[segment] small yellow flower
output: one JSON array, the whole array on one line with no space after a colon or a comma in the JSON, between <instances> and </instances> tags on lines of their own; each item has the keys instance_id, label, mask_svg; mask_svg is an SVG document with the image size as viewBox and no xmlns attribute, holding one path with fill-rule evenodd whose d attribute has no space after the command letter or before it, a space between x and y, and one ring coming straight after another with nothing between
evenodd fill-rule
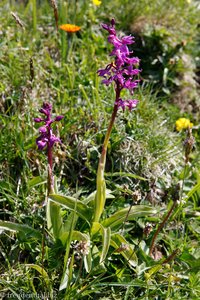
<instances>
[{"instance_id":1,"label":"small yellow flower","mask_svg":"<svg viewBox=\"0 0 200 300\"><path fill-rule=\"evenodd\" d=\"M60 25L59 28L67 32L72 33L79 31L81 28L81 27L71 24L62 24L64 25Z\"/></svg>"},{"instance_id":2,"label":"small yellow flower","mask_svg":"<svg viewBox=\"0 0 200 300\"><path fill-rule=\"evenodd\" d=\"M97 6L101 5L101 1L99 0L92 0L93 4Z\"/></svg>"},{"instance_id":3,"label":"small yellow flower","mask_svg":"<svg viewBox=\"0 0 200 300\"><path fill-rule=\"evenodd\" d=\"M193 125L193 123L191 123L189 119L183 118L179 118L176 122L176 129L177 131L181 131L183 129L187 129L189 127L190 129Z\"/></svg>"}]
</instances>

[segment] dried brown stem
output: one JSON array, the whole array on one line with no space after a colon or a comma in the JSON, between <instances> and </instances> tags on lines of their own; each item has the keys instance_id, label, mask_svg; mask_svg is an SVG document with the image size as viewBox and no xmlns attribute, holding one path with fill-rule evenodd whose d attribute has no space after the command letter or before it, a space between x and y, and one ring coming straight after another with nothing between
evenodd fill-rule
<instances>
[{"instance_id":1,"label":"dried brown stem","mask_svg":"<svg viewBox=\"0 0 200 300\"><path fill-rule=\"evenodd\" d=\"M16 13L12 12L11 13L12 17L13 17L18 25L24 30L25 28L23 23L17 15Z\"/></svg>"},{"instance_id":2,"label":"dried brown stem","mask_svg":"<svg viewBox=\"0 0 200 300\"><path fill-rule=\"evenodd\" d=\"M166 215L163 220L158 227L153 237L150 248L149 255L152 256L152 253L155 247L155 242L157 238L158 235L163 228L165 224L168 220L172 213L174 209L177 204L177 200L175 200L172 206Z\"/></svg>"}]
</instances>

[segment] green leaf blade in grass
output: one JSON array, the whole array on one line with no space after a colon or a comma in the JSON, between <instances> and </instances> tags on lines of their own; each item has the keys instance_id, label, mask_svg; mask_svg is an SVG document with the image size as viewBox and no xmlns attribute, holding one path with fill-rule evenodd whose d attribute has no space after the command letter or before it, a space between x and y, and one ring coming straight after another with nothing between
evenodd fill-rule
<instances>
[{"instance_id":1,"label":"green leaf blade in grass","mask_svg":"<svg viewBox=\"0 0 200 300\"><path fill-rule=\"evenodd\" d=\"M90 238L88 234L80 232L80 231L73 230L71 236L71 240L84 241L90 243ZM68 232L63 232L61 236L60 237L61 242L62 240L63 245L65 245L68 240L68 237L70 233Z\"/></svg>"},{"instance_id":2,"label":"green leaf blade in grass","mask_svg":"<svg viewBox=\"0 0 200 300\"><path fill-rule=\"evenodd\" d=\"M34 264L25 264L26 267L31 268L36 270L41 274L44 279L46 284L49 285L50 281L50 279L46 271L41 266Z\"/></svg>"},{"instance_id":3,"label":"green leaf blade in grass","mask_svg":"<svg viewBox=\"0 0 200 300\"><path fill-rule=\"evenodd\" d=\"M37 239L41 239L42 237L41 233L35 229L32 228L28 226L23 224L19 224L11 222L4 221L0 221L0 231L6 230L14 232L23 232L23 233L28 235L32 237Z\"/></svg>"},{"instance_id":4,"label":"green leaf blade in grass","mask_svg":"<svg viewBox=\"0 0 200 300\"><path fill-rule=\"evenodd\" d=\"M191 199L189 198L195 199L195 194L198 198L200 194L200 182L198 182L188 193L186 197L186 200Z\"/></svg>"},{"instance_id":5,"label":"green leaf blade in grass","mask_svg":"<svg viewBox=\"0 0 200 300\"><path fill-rule=\"evenodd\" d=\"M111 237L111 239L110 244L115 248L116 252L120 253L127 261L132 267L136 267L138 263L138 259L136 254L134 250L132 245L128 242L126 240L122 235L118 234L113 234Z\"/></svg>"},{"instance_id":6,"label":"green leaf blade in grass","mask_svg":"<svg viewBox=\"0 0 200 300\"><path fill-rule=\"evenodd\" d=\"M97 222L98 222L104 209L106 200L106 185L105 180L102 174L100 174L99 179L97 175L97 189L95 197L94 214L94 221Z\"/></svg>"},{"instance_id":7,"label":"green leaf blade in grass","mask_svg":"<svg viewBox=\"0 0 200 300\"><path fill-rule=\"evenodd\" d=\"M92 213L91 209L85 204L79 200L75 198L72 197L55 194L50 194L49 197L51 200L58 204L60 204L64 207L68 209L76 212L80 217L88 222L90 221Z\"/></svg>"},{"instance_id":8,"label":"green leaf blade in grass","mask_svg":"<svg viewBox=\"0 0 200 300\"><path fill-rule=\"evenodd\" d=\"M137 175L132 173L122 172L115 172L113 173L105 173L105 176L110 177L128 177L140 180L147 181L148 179Z\"/></svg>"},{"instance_id":9,"label":"green leaf blade in grass","mask_svg":"<svg viewBox=\"0 0 200 300\"><path fill-rule=\"evenodd\" d=\"M110 245L111 235L111 231L110 227L105 228L103 225L98 222L94 222L92 226L92 235L94 235L98 233L98 231L100 231L102 238L102 249L100 257L100 261L99 262L100 264L104 262L106 258Z\"/></svg>"},{"instance_id":10,"label":"green leaf blade in grass","mask_svg":"<svg viewBox=\"0 0 200 300\"><path fill-rule=\"evenodd\" d=\"M115 213L110 217L102 221L102 225L105 227L109 227L110 225L111 229L112 229L120 225L122 225L125 220L133 220L137 217L141 217L150 216L156 214L156 209L148 206L140 205L134 205L136 206L132 206L131 209L128 207L118 211Z\"/></svg>"},{"instance_id":11,"label":"green leaf blade in grass","mask_svg":"<svg viewBox=\"0 0 200 300\"><path fill-rule=\"evenodd\" d=\"M86 204L90 204L91 202L91 206L94 206L94 202L96 195L96 190L94 191L90 194L88 195L90 196L86 196L88 197L83 200L83 202ZM106 196L105 194L106 199L113 199L116 197L111 193L113 192L109 189L106 189Z\"/></svg>"},{"instance_id":12,"label":"green leaf blade in grass","mask_svg":"<svg viewBox=\"0 0 200 300\"><path fill-rule=\"evenodd\" d=\"M39 185L41 185L45 183L46 183L46 179L45 179L40 176L36 176L38 177L35 177L28 181L28 187L31 188L35 187Z\"/></svg>"},{"instance_id":13,"label":"green leaf blade in grass","mask_svg":"<svg viewBox=\"0 0 200 300\"><path fill-rule=\"evenodd\" d=\"M111 235L111 231L110 227L106 228L105 228L102 226L101 225L102 229L102 251L100 259L100 264L104 262L106 258L110 245Z\"/></svg>"},{"instance_id":14,"label":"green leaf blade in grass","mask_svg":"<svg viewBox=\"0 0 200 300\"><path fill-rule=\"evenodd\" d=\"M55 239L59 239L63 231L63 221L61 213L61 209L60 205L48 199L48 201L46 209L47 223L48 229L53 235Z\"/></svg>"}]
</instances>

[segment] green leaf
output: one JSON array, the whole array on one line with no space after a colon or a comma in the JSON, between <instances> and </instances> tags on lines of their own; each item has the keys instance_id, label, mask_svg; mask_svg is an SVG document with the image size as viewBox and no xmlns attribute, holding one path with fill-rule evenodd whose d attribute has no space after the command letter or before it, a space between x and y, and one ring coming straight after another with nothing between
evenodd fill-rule
<instances>
[{"instance_id":1,"label":"green leaf","mask_svg":"<svg viewBox=\"0 0 200 300\"><path fill-rule=\"evenodd\" d=\"M103 175L110 177L128 177L137 179L145 181L149 180L148 179L137 175L132 173L120 172L117 172L113 173L106 173Z\"/></svg>"},{"instance_id":2,"label":"green leaf","mask_svg":"<svg viewBox=\"0 0 200 300\"><path fill-rule=\"evenodd\" d=\"M101 224L102 230L102 251L100 259L100 265L105 260L110 246L111 232L111 231L110 227L106 228L104 228Z\"/></svg>"},{"instance_id":3,"label":"green leaf","mask_svg":"<svg viewBox=\"0 0 200 300\"><path fill-rule=\"evenodd\" d=\"M89 248L88 254L84 256L84 264L86 272L89 273L91 271L92 267L92 260L91 249Z\"/></svg>"},{"instance_id":4,"label":"green leaf","mask_svg":"<svg viewBox=\"0 0 200 300\"><path fill-rule=\"evenodd\" d=\"M35 264L25 264L26 267L34 269L41 274L47 287L48 287L50 291L51 297L53 296L53 291L51 285L51 281L49 277L47 272L40 266Z\"/></svg>"},{"instance_id":5,"label":"green leaf","mask_svg":"<svg viewBox=\"0 0 200 300\"><path fill-rule=\"evenodd\" d=\"M78 219L80 217L73 211L71 211L68 215L66 220L65 221L63 225L63 232L67 232L71 230L71 228L73 231L75 227ZM73 228L72 228L72 224L73 224Z\"/></svg>"},{"instance_id":6,"label":"green leaf","mask_svg":"<svg viewBox=\"0 0 200 300\"><path fill-rule=\"evenodd\" d=\"M159 265L154 266L151 268L149 270L146 274L145 272L145 277L148 281L151 277L151 276L155 274L161 270L163 266L161 264L157 264Z\"/></svg>"},{"instance_id":7,"label":"green leaf","mask_svg":"<svg viewBox=\"0 0 200 300\"><path fill-rule=\"evenodd\" d=\"M94 202L96 194L96 191L95 191L91 193L88 197L83 200L84 203L87 204L91 202ZM108 189L106 189L106 199L114 199L115 197L116 196L112 195L112 191Z\"/></svg>"},{"instance_id":8,"label":"green leaf","mask_svg":"<svg viewBox=\"0 0 200 300\"><path fill-rule=\"evenodd\" d=\"M191 198L195 198L196 193L198 197L200 194L200 182L194 186L189 192L187 195L187 199Z\"/></svg>"},{"instance_id":9,"label":"green leaf","mask_svg":"<svg viewBox=\"0 0 200 300\"><path fill-rule=\"evenodd\" d=\"M63 206L68 209L76 212L81 218L85 220L89 223L90 220L92 215L92 210L85 204L79 200L75 198L72 197L55 194L48 195L51 200Z\"/></svg>"},{"instance_id":10,"label":"green leaf","mask_svg":"<svg viewBox=\"0 0 200 300\"><path fill-rule=\"evenodd\" d=\"M79 231L74 231L74 230L72 231L71 240L85 241L89 243L90 242L90 238L89 235L86 234ZM60 237L61 242L62 240L63 245L65 245L68 239L69 233L70 232L64 232Z\"/></svg>"},{"instance_id":11,"label":"green leaf","mask_svg":"<svg viewBox=\"0 0 200 300\"><path fill-rule=\"evenodd\" d=\"M124 256L124 257L130 265L134 267L137 266L138 262L138 259L133 248L133 246L131 246L129 242L127 242L123 236L119 234L113 234L111 237L111 241L110 243L115 249L119 253Z\"/></svg>"},{"instance_id":12,"label":"green leaf","mask_svg":"<svg viewBox=\"0 0 200 300\"><path fill-rule=\"evenodd\" d=\"M101 176L97 181L98 186L95 197L94 216L94 221L97 222L98 222L102 213L104 209L106 198L106 186L105 179Z\"/></svg>"},{"instance_id":13,"label":"green leaf","mask_svg":"<svg viewBox=\"0 0 200 300\"><path fill-rule=\"evenodd\" d=\"M118 211L115 213L110 217L102 221L102 225L105 227L111 227L111 229L115 228L117 226L122 225L125 220L133 220L137 217L149 216L150 215L156 214L156 209L148 206L140 205L134 205L136 206L132 206L131 209L128 207Z\"/></svg>"},{"instance_id":14,"label":"green leaf","mask_svg":"<svg viewBox=\"0 0 200 300\"><path fill-rule=\"evenodd\" d=\"M74 257L74 253L73 253L69 264L67 265L64 275L62 279L59 287L59 291L63 290L64 289L69 288L72 278L73 274Z\"/></svg>"},{"instance_id":15,"label":"green leaf","mask_svg":"<svg viewBox=\"0 0 200 300\"><path fill-rule=\"evenodd\" d=\"M58 239L62 233L63 231L63 220L62 218L60 205L59 205L56 203L55 203L49 199L48 200L46 210L47 222L47 226L49 231L52 232L53 235L55 239Z\"/></svg>"},{"instance_id":16,"label":"green leaf","mask_svg":"<svg viewBox=\"0 0 200 300\"><path fill-rule=\"evenodd\" d=\"M91 231L92 235L98 234L96 233L99 231L100 231L102 236L102 249L100 259L100 264L103 263L106 258L110 245L111 233L110 227L106 228L101 224L97 222L94 222L92 226L92 230Z\"/></svg>"},{"instance_id":17,"label":"green leaf","mask_svg":"<svg viewBox=\"0 0 200 300\"><path fill-rule=\"evenodd\" d=\"M28 184L29 188L32 188L39 185L46 183L46 180L43 180L45 179L40 176L36 176L38 177L35 177L28 181Z\"/></svg>"},{"instance_id":18,"label":"green leaf","mask_svg":"<svg viewBox=\"0 0 200 300\"><path fill-rule=\"evenodd\" d=\"M0 221L0 230L7 230L15 232L23 232L23 233L28 235L32 237L37 239L41 239L42 238L42 234L38 231L28 226L23 224L19 224L11 222L4 221Z\"/></svg>"}]
</instances>

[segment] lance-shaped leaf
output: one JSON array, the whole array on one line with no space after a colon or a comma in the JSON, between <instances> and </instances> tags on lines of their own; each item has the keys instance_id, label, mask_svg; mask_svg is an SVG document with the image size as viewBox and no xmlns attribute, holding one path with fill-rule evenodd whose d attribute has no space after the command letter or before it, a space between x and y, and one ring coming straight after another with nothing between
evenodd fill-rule
<instances>
[{"instance_id":1,"label":"lance-shaped leaf","mask_svg":"<svg viewBox=\"0 0 200 300\"><path fill-rule=\"evenodd\" d=\"M90 238L88 234L82 233L83 232L73 230L71 236L71 240L85 241L89 243L90 243ZM65 232L61 235L60 240L62 241L63 245L65 245L68 239L68 237L70 233L69 232Z\"/></svg>"},{"instance_id":2,"label":"lance-shaped leaf","mask_svg":"<svg viewBox=\"0 0 200 300\"><path fill-rule=\"evenodd\" d=\"M118 211L115 213L110 217L102 221L102 225L105 227L109 227L110 225L111 229L123 224L124 221L133 220L137 217L142 217L152 215L157 213L156 209L148 206L140 205L136 205L131 207L128 207Z\"/></svg>"},{"instance_id":3,"label":"lance-shaped leaf","mask_svg":"<svg viewBox=\"0 0 200 300\"><path fill-rule=\"evenodd\" d=\"M91 193L88 197L83 200L84 203L87 204L92 203L90 204L94 206L94 202L96 195L96 191L95 191ZM112 195L112 191L108 189L106 189L106 199L114 199L115 197L116 196Z\"/></svg>"},{"instance_id":4,"label":"lance-shaped leaf","mask_svg":"<svg viewBox=\"0 0 200 300\"><path fill-rule=\"evenodd\" d=\"M76 212L80 217L88 222L89 222L92 216L92 212L90 208L85 204L79 200L75 198L72 197L55 194L50 194L49 197L51 200L59 204L68 209Z\"/></svg>"},{"instance_id":5,"label":"lance-shaped leaf","mask_svg":"<svg viewBox=\"0 0 200 300\"><path fill-rule=\"evenodd\" d=\"M56 203L48 199L48 202L46 208L47 223L48 229L53 235L55 239L58 239L62 233L63 231L63 221L61 211L61 206Z\"/></svg>"},{"instance_id":6,"label":"lance-shaped leaf","mask_svg":"<svg viewBox=\"0 0 200 300\"><path fill-rule=\"evenodd\" d=\"M46 179L42 178L44 177L38 176L36 177L35 177L28 181L28 185L29 189L30 189L39 185L41 185L45 183L46 183Z\"/></svg>"},{"instance_id":7,"label":"lance-shaped leaf","mask_svg":"<svg viewBox=\"0 0 200 300\"><path fill-rule=\"evenodd\" d=\"M22 232L27 235L29 235L29 236L37 239L41 239L42 237L41 233L38 231L28 226L23 224L19 224L11 222L4 221L0 221L0 231L7 230L15 232Z\"/></svg>"},{"instance_id":8,"label":"lance-shaped leaf","mask_svg":"<svg viewBox=\"0 0 200 300\"><path fill-rule=\"evenodd\" d=\"M122 172L115 172L113 173L105 173L105 178L106 176L109 177L126 177L126 178L128 177L137 179L145 181L149 180L145 178L132 173Z\"/></svg>"},{"instance_id":9,"label":"lance-shaped leaf","mask_svg":"<svg viewBox=\"0 0 200 300\"><path fill-rule=\"evenodd\" d=\"M25 264L26 267L34 269L38 271L42 276L47 286L50 286L50 279L46 271L45 270L45 269L38 265L34 264Z\"/></svg>"},{"instance_id":10,"label":"lance-shaped leaf","mask_svg":"<svg viewBox=\"0 0 200 300\"><path fill-rule=\"evenodd\" d=\"M94 235L99 231L101 232L102 238L102 249L100 259L100 264L103 263L106 258L110 245L111 233L110 227L106 228L101 224L97 222L94 222L92 226L92 232L91 230L92 235Z\"/></svg>"},{"instance_id":11,"label":"lance-shaped leaf","mask_svg":"<svg viewBox=\"0 0 200 300\"><path fill-rule=\"evenodd\" d=\"M98 222L104 209L106 198L106 185L105 180L102 174L101 175L102 171L101 172L99 176L97 176L97 185L98 187L96 192L95 199L94 204L95 202L94 209L94 221L97 222Z\"/></svg>"}]
</instances>

